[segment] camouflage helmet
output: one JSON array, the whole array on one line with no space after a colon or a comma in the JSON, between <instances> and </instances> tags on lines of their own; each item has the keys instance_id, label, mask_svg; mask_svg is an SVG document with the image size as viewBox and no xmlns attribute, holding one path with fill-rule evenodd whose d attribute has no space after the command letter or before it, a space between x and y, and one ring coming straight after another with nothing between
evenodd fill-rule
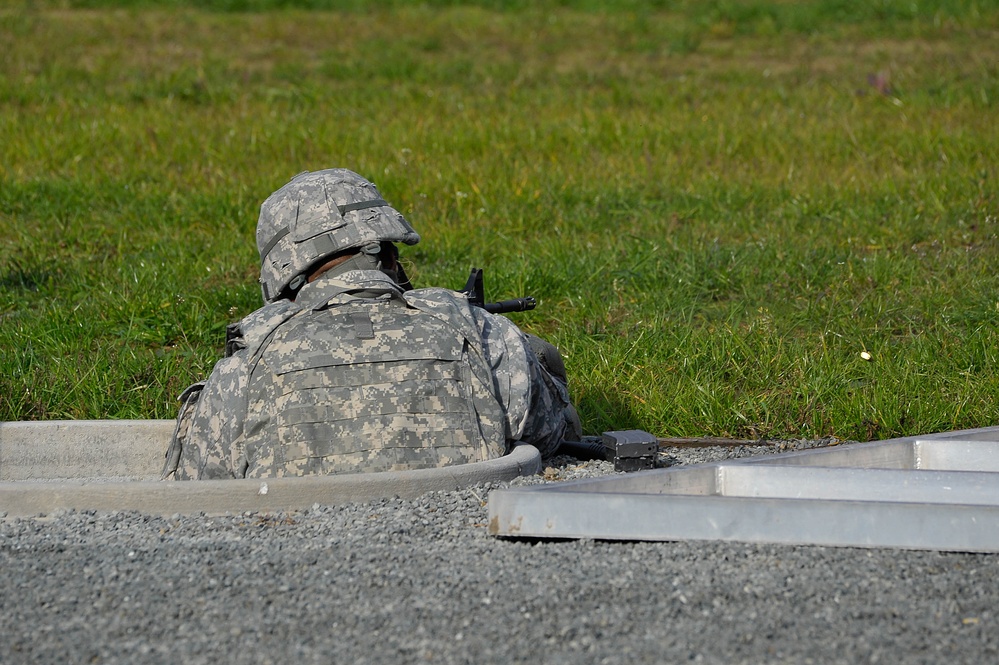
<instances>
[{"instance_id":1,"label":"camouflage helmet","mask_svg":"<svg viewBox=\"0 0 999 665\"><path fill-rule=\"evenodd\" d=\"M305 282L311 268L337 254L373 243L400 242L414 246L421 238L399 212L382 199L374 184L350 170L337 168L299 174L262 203L256 231L256 239L261 261L260 281L265 302L271 302L294 294Z\"/></svg>"}]
</instances>

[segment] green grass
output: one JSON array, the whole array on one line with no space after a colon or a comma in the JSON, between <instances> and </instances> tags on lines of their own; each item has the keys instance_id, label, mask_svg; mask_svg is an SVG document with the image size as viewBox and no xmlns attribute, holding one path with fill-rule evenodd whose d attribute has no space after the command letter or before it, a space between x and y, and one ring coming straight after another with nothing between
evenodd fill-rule
<instances>
[{"instance_id":1,"label":"green grass","mask_svg":"<svg viewBox=\"0 0 999 665\"><path fill-rule=\"evenodd\" d=\"M207 374L221 350L225 324L260 306L253 232L259 202L298 171L344 165L368 176L423 234L423 243L405 251L417 284L460 287L472 265L485 267L489 298L537 295L540 308L512 318L562 347L587 431L638 427L663 435L877 438L999 423L999 274L999 106L999 2L726 1L722 2L304 2L225 0L205 3L94 1L0 4L0 300L0 419L169 418L183 387Z\"/></svg>"}]
</instances>

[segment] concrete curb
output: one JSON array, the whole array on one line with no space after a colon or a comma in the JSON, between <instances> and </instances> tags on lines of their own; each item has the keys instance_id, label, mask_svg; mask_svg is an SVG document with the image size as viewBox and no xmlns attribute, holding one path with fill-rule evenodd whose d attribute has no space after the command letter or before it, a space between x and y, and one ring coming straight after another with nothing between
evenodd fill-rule
<instances>
[{"instance_id":1,"label":"concrete curb","mask_svg":"<svg viewBox=\"0 0 999 665\"><path fill-rule=\"evenodd\" d=\"M139 480L158 480L164 461L165 452L174 429L174 420L82 420L73 421L1 422L0 427L0 481L15 481L83 478L113 478Z\"/></svg>"},{"instance_id":2,"label":"concrete curb","mask_svg":"<svg viewBox=\"0 0 999 665\"><path fill-rule=\"evenodd\" d=\"M156 482L174 421L50 421L46 422L0 423L0 511L10 516L33 516L61 509L92 510L129 510L161 514L206 512L211 513L303 509L316 504L330 505L392 497L412 498L431 491L455 490L480 483L502 481L541 472L541 455L534 446L520 445L509 455L494 460L437 469L260 480L236 480L185 482Z\"/></svg>"}]
</instances>

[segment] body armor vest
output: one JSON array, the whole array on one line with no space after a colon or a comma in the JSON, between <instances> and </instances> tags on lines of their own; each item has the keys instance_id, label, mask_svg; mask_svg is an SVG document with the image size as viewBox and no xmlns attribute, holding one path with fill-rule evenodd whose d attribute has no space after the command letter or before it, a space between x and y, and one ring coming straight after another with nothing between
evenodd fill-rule
<instances>
[{"instance_id":1,"label":"body armor vest","mask_svg":"<svg viewBox=\"0 0 999 665\"><path fill-rule=\"evenodd\" d=\"M479 461L500 456L506 451L502 409L492 392L491 370L481 356L477 334L468 329L467 306L456 300L441 307L438 295L433 307L425 306L416 290L405 298L331 299L312 309L289 310L268 320L265 331L251 326L242 332L254 359L247 386L247 409L241 445L247 477L342 473L430 468Z\"/></svg>"}]
</instances>

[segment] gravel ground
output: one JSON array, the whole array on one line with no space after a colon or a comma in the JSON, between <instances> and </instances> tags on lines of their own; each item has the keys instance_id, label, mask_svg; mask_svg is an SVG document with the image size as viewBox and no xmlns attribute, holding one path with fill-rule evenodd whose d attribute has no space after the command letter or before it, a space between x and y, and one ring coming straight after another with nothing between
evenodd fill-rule
<instances>
[{"instance_id":1,"label":"gravel ground","mask_svg":"<svg viewBox=\"0 0 999 665\"><path fill-rule=\"evenodd\" d=\"M0 520L0 663L61 663L232 662L275 663L546 662L557 663L716 662L720 663L995 662L999 654L996 614L999 603L999 555L691 542L647 543L500 540L487 535L485 501L491 486L429 494L414 501L390 500L290 513L181 517L66 512L41 519ZM670 449L663 457L674 465L814 446L825 442L785 442L744 448ZM577 463L557 458L545 475L513 482L514 486L612 473L607 462Z\"/></svg>"}]
</instances>

